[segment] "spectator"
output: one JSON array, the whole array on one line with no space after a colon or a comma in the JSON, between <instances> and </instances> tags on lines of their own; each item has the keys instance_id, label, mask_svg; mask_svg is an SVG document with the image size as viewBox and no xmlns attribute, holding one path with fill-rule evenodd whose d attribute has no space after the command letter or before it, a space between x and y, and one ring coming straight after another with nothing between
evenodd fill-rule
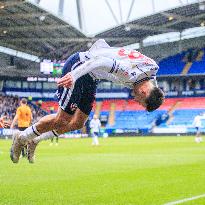
<instances>
[{"instance_id":1,"label":"spectator","mask_svg":"<svg viewBox=\"0 0 205 205\"><path fill-rule=\"evenodd\" d=\"M7 122L11 122L14 118L17 108L20 102L20 98L17 96L10 96L2 94L0 94L0 117L4 117L4 120L5 118ZM33 118L33 123L34 123L40 118L43 116L44 116L44 114L40 107L35 107L31 104L30 106L32 110Z\"/></svg>"}]
</instances>

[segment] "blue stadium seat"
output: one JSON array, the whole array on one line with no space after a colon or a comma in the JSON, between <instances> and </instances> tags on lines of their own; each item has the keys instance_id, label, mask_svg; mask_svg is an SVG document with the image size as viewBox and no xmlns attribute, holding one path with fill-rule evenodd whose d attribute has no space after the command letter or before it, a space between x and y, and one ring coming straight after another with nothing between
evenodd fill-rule
<instances>
[{"instance_id":1,"label":"blue stadium seat","mask_svg":"<svg viewBox=\"0 0 205 205\"><path fill-rule=\"evenodd\" d=\"M150 129L152 127L152 123L160 116L167 112L164 110L159 110L149 113L145 111L139 110L137 111L126 111L120 112L122 111L116 111L115 116L115 125L111 127L111 126L108 125L106 128L123 129L141 129L146 128Z\"/></svg>"},{"instance_id":2,"label":"blue stadium seat","mask_svg":"<svg viewBox=\"0 0 205 205\"><path fill-rule=\"evenodd\" d=\"M161 62L160 60L159 66L160 68L158 72L158 75L164 75L175 74L179 74L181 73L183 69L186 64L186 63L182 61L185 54L185 52L183 52L183 53L175 55L176 56L172 56L162 60Z\"/></svg>"},{"instance_id":3,"label":"blue stadium seat","mask_svg":"<svg viewBox=\"0 0 205 205\"><path fill-rule=\"evenodd\" d=\"M196 115L198 115L203 112L205 112L205 110L203 109L183 109L179 110L175 110L173 114L174 116L174 118L170 124L171 125L176 125L174 126L179 125L192 126L193 121Z\"/></svg>"},{"instance_id":4,"label":"blue stadium seat","mask_svg":"<svg viewBox=\"0 0 205 205\"><path fill-rule=\"evenodd\" d=\"M201 60L203 61L197 61L193 63L188 73L188 74L199 73L197 74L201 73L205 73L205 60Z\"/></svg>"}]
</instances>

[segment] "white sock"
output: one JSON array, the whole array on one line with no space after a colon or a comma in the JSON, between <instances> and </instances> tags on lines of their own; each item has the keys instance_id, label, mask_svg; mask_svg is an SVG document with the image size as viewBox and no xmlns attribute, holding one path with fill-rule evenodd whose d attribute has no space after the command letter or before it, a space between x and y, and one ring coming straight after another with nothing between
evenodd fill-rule
<instances>
[{"instance_id":1,"label":"white sock","mask_svg":"<svg viewBox=\"0 0 205 205\"><path fill-rule=\"evenodd\" d=\"M99 137L95 136L95 145L99 145L98 138Z\"/></svg>"},{"instance_id":2,"label":"white sock","mask_svg":"<svg viewBox=\"0 0 205 205\"><path fill-rule=\"evenodd\" d=\"M200 141L199 137L196 137L195 140L196 143L200 143Z\"/></svg>"},{"instance_id":3,"label":"white sock","mask_svg":"<svg viewBox=\"0 0 205 205\"><path fill-rule=\"evenodd\" d=\"M33 124L35 125L29 127L20 133L20 135L21 139L27 141L32 139L41 135L37 130L36 128L36 124Z\"/></svg>"},{"instance_id":4,"label":"white sock","mask_svg":"<svg viewBox=\"0 0 205 205\"><path fill-rule=\"evenodd\" d=\"M57 132L53 130L54 131L49 131L40 135L40 136L34 138L33 140L35 143L39 143L41 141L46 140L51 138L56 137L58 136Z\"/></svg>"},{"instance_id":5,"label":"white sock","mask_svg":"<svg viewBox=\"0 0 205 205\"><path fill-rule=\"evenodd\" d=\"M97 136L93 134L93 140L92 144L95 145L99 145L98 136Z\"/></svg>"}]
</instances>

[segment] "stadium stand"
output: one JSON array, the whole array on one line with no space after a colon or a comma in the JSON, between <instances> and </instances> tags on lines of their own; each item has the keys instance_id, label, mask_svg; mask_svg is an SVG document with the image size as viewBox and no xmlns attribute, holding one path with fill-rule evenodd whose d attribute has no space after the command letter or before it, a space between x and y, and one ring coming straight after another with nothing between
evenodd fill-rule
<instances>
[{"instance_id":1,"label":"stadium stand","mask_svg":"<svg viewBox=\"0 0 205 205\"><path fill-rule=\"evenodd\" d=\"M151 113L146 112L142 107L133 100L122 100L124 99L116 100L118 99L112 100L103 100L101 109L100 116L105 116L109 118L111 111L111 106L114 102L115 106L114 123L110 124L108 119L108 123L106 126L107 129L150 129L154 126L157 119L159 124L157 126L161 127L176 126L180 126L182 125L187 126L191 126L195 116L205 111L205 97L194 97L196 98L190 97L192 98L167 98L162 106L157 110ZM57 102L53 101L44 101L41 108L49 112L54 109L57 112ZM166 120L164 123L163 119L160 124L158 120L162 118L167 115L172 113L172 117L168 125ZM91 117L95 111L95 106L91 114Z\"/></svg>"},{"instance_id":2,"label":"stadium stand","mask_svg":"<svg viewBox=\"0 0 205 205\"><path fill-rule=\"evenodd\" d=\"M205 49L201 50L201 55L199 52L199 56L197 60L196 58L196 60L191 67L188 73L189 74L198 74L202 73L201 74L205 73L205 54L204 56Z\"/></svg>"},{"instance_id":3,"label":"stadium stand","mask_svg":"<svg viewBox=\"0 0 205 205\"><path fill-rule=\"evenodd\" d=\"M17 96L10 96L2 94L0 94L0 111L1 115L0 117L6 117L6 120L10 122L12 121L14 117L18 106L19 106L20 98ZM39 106L36 106L30 102L29 103L30 108L31 106L33 117L33 123L35 123L40 118L46 114Z\"/></svg>"},{"instance_id":4,"label":"stadium stand","mask_svg":"<svg viewBox=\"0 0 205 205\"><path fill-rule=\"evenodd\" d=\"M173 56L171 56L160 61L159 65L160 69L159 70L158 75L171 75L190 74L200 74L205 73L205 65L204 48L202 49L190 49L188 50Z\"/></svg>"},{"instance_id":5,"label":"stadium stand","mask_svg":"<svg viewBox=\"0 0 205 205\"><path fill-rule=\"evenodd\" d=\"M58 112L57 111L58 107L58 103L54 101L45 101L47 102L42 102L41 108L47 112L50 113L52 111Z\"/></svg>"},{"instance_id":6,"label":"stadium stand","mask_svg":"<svg viewBox=\"0 0 205 205\"><path fill-rule=\"evenodd\" d=\"M178 54L176 55L168 58L161 61L160 60L159 66L160 68L158 74L161 75L166 75L171 74L171 75L175 74L173 75L179 74L181 73L186 63L182 61L183 58L185 54L184 52L180 54Z\"/></svg>"},{"instance_id":7,"label":"stadium stand","mask_svg":"<svg viewBox=\"0 0 205 205\"><path fill-rule=\"evenodd\" d=\"M39 64L35 62L33 62L17 57L16 57L0 52L0 76L14 77L18 76L18 77L37 76L46 76L42 74L38 68L39 68Z\"/></svg>"},{"instance_id":8,"label":"stadium stand","mask_svg":"<svg viewBox=\"0 0 205 205\"><path fill-rule=\"evenodd\" d=\"M163 123L158 126L161 127L186 127L193 131L193 128L191 129L193 121L195 116L205 112L205 98L203 97L200 97L196 98L176 98L175 101L179 103L177 107L173 112L173 116L171 120L167 125L167 123Z\"/></svg>"},{"instance_id":9,"label":"stadium stand","mask_svg":"<svg viewBox=\"0 0 205 205\"><path fill-rule=\"evenodd\" d=\"M0 59L1 59L0 63L0 67L5 67L9 65L10 65L10 56L6 54L0 52Z\"/></svg>"}]
</instances>

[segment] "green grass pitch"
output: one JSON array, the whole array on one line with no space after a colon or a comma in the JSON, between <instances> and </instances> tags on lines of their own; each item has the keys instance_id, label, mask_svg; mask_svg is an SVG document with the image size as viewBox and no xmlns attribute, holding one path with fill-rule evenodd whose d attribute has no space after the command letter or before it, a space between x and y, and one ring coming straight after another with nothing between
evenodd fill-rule
<instances>
[{"instance_id":1,"label":"green grass pitch","mask_svg":"<svg viewBox=\"0 0 205 205\"><path fill-rule=\"evenodd\" d=\"M193 137L118 137L114 138L100 139L101 146L97 147L91 147L91 139L65 139L60 140L59 146L49 146L50 141L45 141L38 146L37 151L36 164L29 164L26 159L21 159L19 164L14 164L10 161L8 152L11 144L11 140L0 140L0 205L96 205L161 205L170 202L203 194L205 194L205 142L200 144L196 144ZM194 200L182 204L205 205L205 198Z\"/></svg>"}]
</instances>

